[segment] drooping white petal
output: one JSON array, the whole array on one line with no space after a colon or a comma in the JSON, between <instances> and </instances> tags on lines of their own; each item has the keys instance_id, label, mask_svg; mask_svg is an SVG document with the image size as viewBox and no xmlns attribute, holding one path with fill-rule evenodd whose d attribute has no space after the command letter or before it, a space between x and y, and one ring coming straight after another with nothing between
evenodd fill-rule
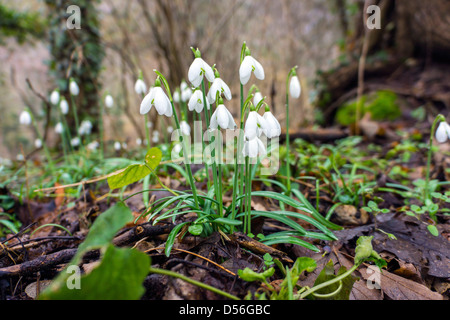
<instances>
[{"instance_id":1,"label":"drooping white petal","mask_svg":"<svg viewBox=\"0 0 450 320\"><path fill-rule=\"evenodd\" d=\"M192 95L192 90L188 87L186 87L181 93L181 101L186 102L189 100Z\"/></svg>"},{"instance_id":2,"label":"drooping white petal","mask_svg":"<svg viewBox=\"0 0 450 320\"><path fill-rule=\"evenodd\" d=\"M202 75L203 61L201 58L195 58L188 70L188 78L194 87L198 87L201 83L202 79Z\"/></svg>"},{"instance_id":3,"label":"drooping white petal","mask_svg":"<svg viewBox=\"0 0 450 320\"><path fill-rule=\"evenodd\" d=\"M186 121L185 122L184 120L180 122L180 127L181 133L184 135L188 135L186 136L190 135L191 129L189 125Z\"/></svg>"},{"instance_id":4,"label":"drooping white petal","mask_svg":"<svg viewBox=\"0 0 450 320\"><path fill-rule=\"evenodd\" d=\"M69 90L72 95L77 96L79 93L79 88L77 84L74 80L71 80L69 86Z\"/></svg>"},{"instance_id":5,"label":"drooping white petal","mask_svg":"<svg viewBox=\"0 0 450 320\"><path fill-rule=\"evenodd\" d=\"M60 102L60 107L61 113L65 115L68 114L69 110L69 105L67 101L68 100L62 99Z\"/></svg>"},{"instance_id":6,"label":"drooping white petal","mask_svg":"<svg viewBox=\"0 0 450 320\"><path fill-rule=\"evenodd\" d=\"M264 80L265 78L265 74L263 66L255 59L253 59L254 61L254 73L256 78L260 80Z\"/></svg>"},{"instance_id":7,"label":"drooping white petal","mask_svg":"<svg viewBox=\"0 0 450 320\"><path fill-rule=\"evenodd\" d=\"M440 143L446 142L450 137L450 126L445 122L440 122L435 134L436 140Z\"/></svg>"},{"instance_id":8,"label":"drooping white petal","mask_svg":"<svg viewBox=\"0 0 450 320\"><path fill-rule=\"evenodd\" d=\"M266 131L265 133L268 138L273 138L279 136L281 133L281 127L278 121L270 111L268 111L264 113L263 118L265 119L266 123Z\"/></svg>"},{"instance_id":9,"label":"drooping white petal","mask_svg":"<svg viewBox=\"0 0 450 320\"><path fill-rule=\"evenodd\" d=\"M255 59L251 56L246 56L243 60L240 67L239 71L240 79L241 83L244 85L248 82L251 76L251 72L254 72L256 78L260 80L264 80L265 76L264 69L260 63Z\"/></svg>"},{"instance_id":10,"label":"drooping white petal","mask_svg":"<svg viewBox=\"0 0 450 320\"><path fill-rule=\"evenodd\" d=\"M294 98L299 98L301 93L301 86L299 80L297 76L293 76L290 81L289 88L290 95Z\"/></svg>"},{"instance_id":11,"label":"drooping white petal","mask_svg":"<svg viewBox=\"0 0 450 320\"><path fill-rule=\"evenodd\" d=\"M141 115L148 113L151 109L153 105L153 102L155 94L154 88L152 88L149 93L145 96L141 103L140 108L140 114L143 114Z\"/></svg>"},{"instance_id":12,"label":"drooping white petal","mask_svg":"<svg viewBox=\"0 0 450 320\"><path fill-rule=\"evenodd\" d=\"M114 104L114 100L112 96L111 95L107 95L105 98L105 106L109 108L112 108Z\"/></svg>"},{"instance_id":13,"label":"drooping white petal","mask_svg":"<svg viewBox=\"0 0 450 320\"><path fill-rule=\"evenodd\" d=\"M32 121L32 119L30 113L28 111L24 110L25 111L22 111L19 117L19 123L23 125L30 125Z\"/></svg>"},{"instance_id":14,"label":"drooping white petal","mask_svg":"<svg viewBox=\"0 0 450 320\"><path fill-rule=\"evenodd\" d=\"M174 92L173 96L173 100L175 103L179 103L181 101L180 97L180 93L178 90Z\"/></svg>"},{"instance_id":15,"label":"drooping white petal","mask_svg":"<svg viewBox=\"0 0 450 320\"><path fill-rule=\"evenodd\" d=\"M156 109L159 115L165 115L167 112L167 102L165 94L162 89L161 87L155 87L154 90L155 90L154 103Z\"/></svg>"},{"instance_id":16,"label":"drooping white petal","mask_svg":"<svg viewBox=\"0 0 450 320\"><path fill-rule=\"evenodd\" d=\"M38 140L37 138L34 142L35 147L38 149L42 147L42 140L38 138Z\"/></svg>"},{"instance_id":17,"label":"drooping white petal","mask_svg":"<svg viewBox=\"0 0 450 320\"><path fill-rule=\"evenodd\" d=\"M53 105L57 105L58 104L60 99L60 95L58 91L56 90L55 90L51 93L50 97L50 101Z\"/></svg>"},{"instance_id":18,"label":"drooping white petal","mask_svg":"<svg viewBox=\"0 0 450 320\"><path fill-rule=\"evenodd\" d=\"M136 93L140 95L145 94L147 91L147 87L145 83L142 79L137 79L135 83L135 84L134 88Z\"/></svg>"},{"instance_id":19,"label":"drooping white petal","mask_svg":"<svg viewBox=\"0 0 450 320\"><path fill-rule=\"evenodd\" d=\"M244 134L247 139L250 140L254 139L257 135L258 123L257 115L256 111L251 111L249 114L245 123L244 130Z\"/></svg>"},{"instance_id":20,"label":"drooping white petal","mask_svg":"<svg viewBox=\"0 0 450 320\"><path fill-rule=\"evenodd\" d=\"M119 151L121 148L122 147L120 142L118 141L117 140L114 144L114 149L117 151Z\"/></svg>"},{"instance_id":21,"label":"drooping white petal","mask_svg":"<svg viewBox=\"0 0 450 320\"><path fill-rule=\"evenodd\" d=\"M235 129L236 125L234 120L231 114L226 107L222 104L216 108L216 109L211 118L210 124L210 128L212 129L216 129L219 127L223 129Z\"/></svg>"},{"instance_id":22,"label":"drooping white petal","mask_svg":"<svg viewBox=\"0 0 450 320\"><path fill-rule=\"evenodd\" d=\"M61 122L58 122L55 126L55 131L57 134L61 134L63 131L63 126Z\"/></svg>"}]
</instances>

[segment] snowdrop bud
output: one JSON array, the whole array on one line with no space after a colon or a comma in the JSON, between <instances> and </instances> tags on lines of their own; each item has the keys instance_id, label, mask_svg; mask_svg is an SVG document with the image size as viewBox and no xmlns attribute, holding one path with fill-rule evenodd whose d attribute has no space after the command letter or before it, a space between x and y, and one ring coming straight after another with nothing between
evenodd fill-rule
<instances>
[{"instance_id":1,"label":"snowdrop bud","mask_svg":"<svg viewBox=\"0 0 450 320\"><path fill-rule=\"evenodd\" d=\"M71 139L71 146L75 147L80 145L80 141L79 137L75 137Z\"/></svg>"},{"instance_id":2,"label":"snowdrop bud","mask_svg":"<svg viewBox=\"0 0 450 320\"><path fill-rule=\"evenodd\" d=\"M79 94L79 90L80 91L78 86L76 82L72 79L70 80L69 89L70 93L74 96L76 96Z\"/></svg>"},{"instance_id":3,"label":"snowdrop bud","mask_svg":"<svg viewBox=\"0 0 450 320\"><path fill-rule=\"evenodd\" d=\"M450 126L447 122L441 121L437 129L435 134L436 140L440 143L446 142L449 138L450 140Z\"/></svg>"},{"instance_id":4,"label":"snowdrop bud","mask_svg":"<svg viewBox=\"0 0 450 320\"><path fill-rule=\"evenodd\" d=\"M151 129L152 127L153 129L153 123L150 121L148 121L147 124L147 128Z\"/></svg>"},{"instance_id":5,"label":"snowdrop bud","mask_svg":"<svg viewBox=\"0 0 450 320\"><path fill-rule=\"evenodd\" d=\"M125 149L129 148L128 147L127 143L125 142L122 143L122 148Z\"/></svg>"},{"instance_id":6,"label":"snowdrop bud","mask_svg":"<svg viewBox=\"0 0 450 320\"><path fill-rule=\"evenodd\" d=\"M176 103L180 103L181 99L180 101L180 92L177 90L176 90L173 95L173 101Z\"/></svg>"},{"instance_id":7,"label":"snowdrop bud","mask_svg":"<svg viewBox=\"0 0 450 320\"><path fill-rule=\"evenodd\" d=\"M50 97L50 101L53 105L57 105L58 104L60 99L60 95L58 90L54 90L51 94Z\"/></svg>"},{"instance_id":8,"label":"snowdrop bud","mask_svg":"<svg viewBox=\"0 0 450 320\"><path fill-rule=\"evenodd\" d=\"M188 87L187 83L183 80L180 85L180 90L183 91L187 89Z\"/></svg>"},{"instance_id":9,"label":"snowdrop bud","mask_svg":"<svg viewBox=\"0 0 450 320\"><path fill-rule=\"evenodd\" d=\"M142 79L137 79L135 83L135 84L134 88L136 93L142 95L140 94L145 94L147 90L147 87L145 83Z\"/></svg>"},{"instance_id":10,"label":"snowdrop bud","mask_svg":"<svg viewBox=\"0 0 450 320\"><path fill-rule=\"evenodd\" d=\"M25 159L26 158L22 155L24 154L17 154L16 159L18 161L24 161Z\"/></svg>"},{"instance_id":11,"label":"snowdrop bud","mask_svg":"<svg viewBox=\"0 0 450 320\"><path fill-rule=\"evenodd\" d=\"M142 145L142 139L141 138L137 138L136 140L136 144L139 146Z\"/></svg>"},{"instance_id":12,"label":"snowdrop bud","mask_svg":"<svg viewBox=\"0 0 450 320\"><path fill-rule=\"evenodd\" d=\"M186 102L191 98L192 94L192 90L188 87L186 87L181 93L181 101Z\"/></svg>"},{"instance_id":13,"label":"snowdrop bud","mask_svg":"<svg viewBox=\"0 0 450 320\"><path fill-rule=\"evenodd\" d=\"M190 135L191 129L189 125L186 121L182 120L180 123L180 129L182 134L188 136Z\"/></svg>"},{"instance_id":14,"label":"snowdrop bud","mask_svg":"<svg viewBox=\"0 0 450 320\"><path fill-rule=\"evenodd\" d=\"M112 96L111 95L107 95L105 98L105 106L109 108L112 108L114 104L114 100Z\"/></svg>"},{"instance_id":15,"label":"snowdrop bud","mask_svg":"<svg viewBox=\"0 0 450 320\"><path fill-rule=\"evenodd\" d=\"M298 78L295 74L294 76L292 76L290 81L289 88L290 95L294 98L299 98L301 93L301 86Z\"/></svg>"},{"instance_id":16,"label":"snowdrop bud","mask_svg":"<svg viewBox=\"0 0 450 320\"><path fill-rule=\"evenodd\" d=\"M88 150L93 151L95 151L99 146L99 142L94 140L95 141L93 141L87 145Z\"/></svg>"},{"instance_id":17,"label":"snowdrop bud","mask_svg":"<svg viewBox=\"0 0 450 320\"><path fill-rule=\"evenodd\" d=\"M21 112L19 119L20 124L25 125L30 125L32 123L32 119L30 114L27 110Z\"/></svg>"},{"instance_id":18,"label":"snowdrop bud","mask_svg":"<svg viewBox=\"0 0 450 320\"><path fill-rule=\"evenodd\" d=\"M93 126L91 122L92 121L87 120L83 120L81 124L80 123L79 131L78 131L80 135L86 135L90 134Z\"/></svg>"},{"instance_id":19,"label":"snowdrop bud","mask_svg":"<svg viewBox=\"0 0 450 320\"><path fill-rule=\"evenodd\" d=\"M159 135L153 135L152 139L153 143L158 143L159 141Z\"/></svg>"},{"instance_id":20,"label":"snowdrop bud","mask_svg":"<svg viewBox=\"0 0 450 320\"><path fill-rule=\"evenodd\" d=\"M172 126L168 126L167 129L167 131L170 135L172 133L174 129L173 128ZM155 130L154 135L157 134L157 130L156 132Z\"/></svg>"},{"instance_id":21,"label":"snowdrop bud","mask_svg":"<svg viewBox=\"0 0 450 320\"><path fill-rule=\"evenodd\" d=\"M176 153L174 154L179 155L179 153L180 153L182 149L182 145L179 143L175 145L172 150L172 153Z\"/></svg>"},{"instance_id":22,"label":"snowdrop bud","mask_svg":"<svg viewBox=\"0 0 450 320\"><path fill-rule=\"evenodd\" d=\"M118 151L121 149L121 143L117 141L114 143L114 148L117 152Z\"/></svg>"},{"instance_id":23,"label":"snowdrop bud","mask_svg":"<svg viewBox=\"0 0 450 320\"><path fill-rule=\"evenodd\" d=\"M265 76L264 70L261 64L255 59L252 56L248 55L243 59L239 71L240 81L242 85L246 85L249 80L251 76L251 73L254 72L256 78L260 80L264 80Z\"/></svg>"},{"instance_id":24,"label":"snowdrop bud","mask_svg":"<svg viewBox=\"0 0 450 320\"><path fill-rule=\"evenodd\" d=\"M42 147L42 143L41 139L36 139L34 142L35 147L39 149L40 148Z\"/></svg>"},{"instance_id":25,"label":"snowdrop bud","mask_svg":"<svg viewBox=\"0 0 450 320\"><path fill-rule=\"evenodd\" d=\"M63 126L61 122L58 122L55 127L55 132L58 134L62 134L63 132Z\"/></svg>"},{"instance_id":26,"label":"snowdrop bud","mask_svg":"<svg viewBox=\"0 0 450 320\"><path fill-rule=\"evenodd\" d=\"M65 115L68 114L69 110L69 105L67 101L63 98L62 99L60 102L60 106L59 104L61 112L61 113Z\"/></svg>"}]
</instances>

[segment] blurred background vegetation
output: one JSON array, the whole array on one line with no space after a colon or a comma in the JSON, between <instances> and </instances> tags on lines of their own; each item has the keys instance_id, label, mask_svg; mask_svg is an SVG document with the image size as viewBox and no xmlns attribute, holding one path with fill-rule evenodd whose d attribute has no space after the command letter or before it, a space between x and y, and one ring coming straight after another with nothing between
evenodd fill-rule
<instances>
[{"instance_id":1,"label":"blurred background vegetation","mask_svg":"<svg viewBox=\"0 0 450 320\"><path fill-rule=\"evenodd\" d=\"M209 64L216 64L222 78L229 84L235 99L226 104L235 114L239 104L239 54L244 40L265 69L266 79L257 85L272 107L280 122L284 121L285 78L290 68L297 65L302 87L302 98L291 102L291 131L317 124L328 125L334 123L336 113L339 125L350 125L347 114L353 114L357 97L369 101L363 110L375 110L375 120L390 120L401 113L401 102L406 101L413 108L424 105L428 108L449 108L448 58L450 49L449 2L445 0L420 1L378 0L369 1L353 0L278 0L170 0L69 0L5 0L0 5L0 157L14 159L23 147L26 153L32 151L35 133L18 125L18 116L25 107L29 107L39 121L46 140L50 145L57 145L57 137L52 130L57 118L53 107L48 102L49 93L57 88L70 100L66 90L71 76L79 83L81 93L76 102L82 119L96 119L102 97L107 91L115 98L115 106L105 121L105 139L134 143L136 137L144 138L143 120L138 111L141 98L132 90L141 70L147 85L153 84L155 68L163 72L174 89L187 77L187 71L193 57L190 47L198 47ZM377 4L381 9L381 30L369 30L363 26L367 4ZM81 29L66 29L66 22L71 13L65 10L71 4L81 8ZM357 92L360 84L358 74L362 54L365 58L366 84L362 93Z\"/></svg>"}]
</instances>

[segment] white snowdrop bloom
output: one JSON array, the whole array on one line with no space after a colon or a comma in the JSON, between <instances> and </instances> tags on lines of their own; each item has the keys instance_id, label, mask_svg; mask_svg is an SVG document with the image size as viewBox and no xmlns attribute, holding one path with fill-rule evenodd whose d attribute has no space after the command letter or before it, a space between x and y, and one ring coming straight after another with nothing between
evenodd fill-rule
<instances>
[{"instance_id":1,"label":"white snowdrop bloom","mask_svg":"<svg viewBox=\"0 0 450 320\"><path fill-rule=\"evenodd\" d=\"M69 90L71 94L71 95L76 96L78 95L80 91L78 86L76 82L72 79L71 78L69 85Z\"/></svg>"},{"instance_id":2,"label":"white snowdrop bloom","mask_svg":"<svg viewBox=\"0 0 450 320\"><path fill-rule=\"evenodd\" d=\"M93 126L91 121L87 120L83 120L80 125L78 132L81 135L89 135L91 133L92 129Z\"/></svg>"},{"instance_id":3,"label":"white snowdrop bloom","mask_svg":"<svg viewBox=\"0 0 450 320\"><path fill-rule=\"evenodd\" d=\"M55 132L58 134L62 134L63 132L63 126L61 122L58 122L55 126Z\"/></svg>"},{"instance_id":4,"label":"white snowdrop bloom","mask_svg":"<svg viewBox=\"0 0 450 320\"><path fill-rule=\"evenodd\" d=\"M99 142L95 140L91 142L87 145L88 150L93 151L95 151L99 146Z\"/></svg>"},{"instance_id":5,"label":"white snowdrop bloom","mask_svg":"<svg viewBox=\"0 0 450 320\"><path fill-rule=\"evenodd\" d=\"M121 150L121 143L118 141L117 140L114 144L114 149L117 151Z\"/></svg>"},{"instance_id":6,"label":"white snowdrop bloom","mask_svg":"<svg viewBox=\"0 0 450 320\"><path fill-rule=\"evenodd\" d=\"M71 146L75 147L80 145L80 141L79 137L75 137L71 139Z\"/></svg>"},{"instance_id":7,"label":"white snowdrop bloom","mask_svg":"<svg viewBox=\"0 0 450 320\"><path fill-rule=\"evenodd\" d=\"M263 116L264 119L266 123L265 133L268 138L272 138L280 136L281 132L281 127L278 121L271 112L266 110L266 111Z\"/></svg>"},{"instance_id":8,"label":"white snowdrop bloom","mask_svg":"<svg viewBox=\"0 0 450 320\"><path fill-rule=\"evenodd\" d=\"M191 129L188 123L184 120L183 119L180 123L180 129L182 134L188 136L190 135Z\"/></svg>"},{"instance_id":9,"label":"white snowdrop bloom","mask_svg":"<svg viewBox=\"0 0 450 320\"><path fill-rule=\"evenodd\" d=\"M167 129L167 131L170 135L174 130L174 128L172 126L168 126ZM155 136L155 134L159 134L159 132L155 131L154 134Z\"/></svg>"},{"instance_id":10,"label":"white snowdrop bloom","mask_svg":"<svg viewBox=\"0 0 450 320\"><path fill-rule=\"evenodd\" d=\"M137 79L134 86L134 89L136 93L141 95L146 93L147 91L147 87L145 83L142 79Z\"/></svg>"},{"instance_id":11,"label":"white snowdrop bloom","mask_svg":"<svg viewBox=\"0 0 450 320\"><path fill-rule=\"evenodd\" d=\"M173 94L173 101L176 103L180 103L181 99L180 97L180 93L177 89Z\"/></svg>"},{"instance_id":12,"label":"white snowdrop bloom","mask_svg":"<svg viewBox=\"0 0 450 320\"><path fill-rule=\"evenodd\" d=\"M253 101L253 105L256 106L257 106L259 102L263 99L263 97L260 91L257 91L254 96Z\"/></svg>"},{"instance_id":13,"label":"white snowdrop bloom","mask_svg":"<svg viewBox=\"0 0 450 320\"><path fill-rule=\"evenodd\" d=\"M159 141L159 135L153 135L152 140L153 143L158 143Z\"/></svg>"},{"instance_id":14,"label":"white snowdrop bloom","mask_svg":"<svg viewBox=\"0 0 450 320\"><path fill-rule=\"evenodd\" d=\"M219 104L219 105L216 109L211 117L210 124L210 129L216 129L219 127L223 129L235 129L236 125L236 124L232 115L228 110L223 104Z\"/></svg>"},{"instance_id":15,"label":"white snowdrop bloom","mask_svg":"<svg viewBox=\"0 0 450 320\"><path fill-rule=\"evenodd\" d=\"M23 154L19 153L18 155L17 153L16 160L19 161L24 161L25 159L25 158Z\"/></svg>"},{"instance_id":16,"label":"white snowdrop bloom","mask_svg":"<svg viewBox=\"0 0 450 320\"><path fill-rule=\"evenodd\" d=\"M267 125L265 119L261 116L255 111L254 110L249 112L249 114L245 123L244 129L244 133L245 137L249 140L253 140L255 137L259 137L263 131L266 135L266 131Z\"/></svg>"},{"instance_id":17,"label":"white snowdrop bloom","mask_svg":"<svg viewBox=\"0 0 450 320\"><path fill-rule=\"evenodd\" d=\"M294 98L299 98L301 93L301 87L300 82L297 76L295 75L293 76L292 76L290 81L289 88L290 95Z\"/></svg>"},{"instance_id":18,"label":"white snowdrop bloom","mask_svg":"<svg viewBox=\"0 0 450 320\"><path fill-rule=\"evenodd\" d=\"M169 99L163 90L160 86L154 86L150 91L144 98L141 103L140 108L140 114L144 114L148 113L151 109L154 104L158 114L163 115L170 117L173 115L173 112L170 100Z\"/></svg>"},{"instance_id":19,"label":"white snowdrop bloom","mask_svg":"<svg viewBox=\"0 0 450 320\"><path fill-rule=\"evenodd\" d=\"M114 100L112 96L108 94L107 96L106 94L105 101L105 106L109 108L112 108L114 104Z\"/></svg>"},{"instance_id":20,"label":"white snowdrop bloom","mask_svg":"<svg viewBox=\"0 0 450 320\"><path fill-rule=\"evenodd\" d=\"M180 90L183 91L187 89L188 87L187 83L183 80L180 85Z\"/></svg>"},{"instance_id":21,"label":"white snowdrop bloom","mask_svg":"<svg viewBox=\"0 0 450 320\"><path fill-rule=\"evenodd\" d=\"M232 96L231 92L228 86L220 77L216 77L213 82L208 93L207 98L209 103L212 104L215 102L217 93L218 91L220 97L222 92L227 100L231 100Z\"/></svg>"},{"instance_id":22,"label":"white snowdrop bloom","mask_svg":"<svg viewBox=\"0 0 450 320\"><path fill-rule=\"evenodd\" d=\"M153 123L150 121L148 121L147 124L147 128L151 129L152 127L153 129Z\"/></svg>"},{"instance_id":23,"label":"white snowdrop bloom","mask_svg":"<svg viewBox=\"0 0 450 320\"><path fill-rule=\"evenodd\" d=\"M248 82L251 76L251 73L254 72L256 78L260 80L264 80L265 76L264 70L261 64L255 59L251 56L247 55L243 60L240 66L239 72L240 80L241 84L244 85Z\"/></svg>"},{"instance_id":24,"label":"white snowdrop bloom","mask_svg":"<svg viewBox=\"0 0 450 320\"><path fill-rule=\"evenodd\" d=\"M127 143L125 142L122 143L122 148L125 149L129 148L128 147Z\"/></svg>"},{"instance_id":25,"label":"white snowdrop bloom","mask_svg":"<svg viewBox=\"0 0 450 320\"><path fill-rule=\"evenodd\" d=\"M142 145L142 139L141 138L137 138L136 140L136 144L139 146Z\"/></svg>"},{"instance_id":26,"label":"white snowdrop bloom","mask_svg":"<svg viewBox=\"0 0 450 320\"><path fill-rule=\"evenodd\" d=\"M22 125L30 125L32 123L32 119L30 113L28 111L24 110L25 111L22 111L19 117L19 123Z\"/></svg>"},{"instance_id":27,"label":"white snowdrop bloom","mask_svg":"<svg viewBox=\"0 0 450 320\"><path fill-rule=\"evenodd\" d=\"M182 145L179 143L177 143L172 149L172 153L175 153L176 155L180 155L179 154L182 150Z\"/></svg>"},{"instance_id":28,"label":"white snowdrop bloom","mask_svg":"<svg viewBox=\"0 0 450 320\"><path fill-rule=\"evenodd\" d=\"M54 90L54 92L53 90L50 96L50 101L53 105L57 105L58 104L60 99L60 95L58 90Z\"/></svg>"},{"instance_id":29,"label":"white snowdrop bloom","mask_svg":"<svg viewBox=\"0 0 450 320\"><path fill-rule=\"evenodd\" d=\"M200 86L203 79L203 76L207 76L206 77L209 82L213 82L215 77L214 78L214 73L212 69L200 56L200 54L198 50L197 49L196 57L189 68L188 73L188 78L189 80L192 84L196 88Z\"/></svg>"},{"instance_id":30,"label":"white snowdrop bloom","mask_svg":"<svg viewBox=\"0 0 450 320\"><path fill-rule=\"evenodd\" d=\"M266 155L266 149L264 145L261 140L257 137L254 138L246 141L245 141L243 150L243 154L244 156L248 156L250 158L255 158L259 156Z\"/></svg>"},{"instance_id":31,"label":"white snowdrop bloom","mask_svg":"<svg viewBox=\"0 0 450 320\"><path fill-rule=\"evenodd\" d=\"M193 111L194 110L198 113L200 113L203 109L204 107L203 94L201 90L195 90L190 99L189 98L188 107L189 111ZM207 98L206 100L205 98L208 110L210 109L210 105Z\"/></svg>"},{"instance_id":32,"label":"white snowdrop bloom","mask_svg":"<svg viewBox=\"0 0 450 320\"><path fill-rule=\"evenodd\" d=\"M69 105L67 101L63 98L60 102L59 107L60 107L61 113L65 115L68 114L69 110Z\"/></svg>"},{"instance_id":33,"label":"white snowdrop bloom","mask_svg":"<svg viewBox=\"0 0 450 320\"><path fill-rule=\"evenodd\" d=\"M38 140L37 138L34 142L35 147L39 149L40 148L42 147L42 140L38 138Z\"/></svg>"},{"instance_id":34,"label":"white snowdrop bloom","mask_svg":"<svg viewBox=\"0 0 450 320\"><path fill-rule=\"evenodd\" d=\"M187 87L183 90L182 89L181 96L181 100L182 102L186 102L190 99L192 95L192 91L191 88Z\"/></svg>"},{"instance_id":35,"label":"white snowdrop bloom","mask_svg":"<svg viewBox=\"0 0 450 320\"><path fill-rule=\"evenodd\" d=\"M441 121L437 129L435 134L436 140L440 143L446 142L449 138L450 140L450 126L447 122Z\"/></svg>"}]
</instances>

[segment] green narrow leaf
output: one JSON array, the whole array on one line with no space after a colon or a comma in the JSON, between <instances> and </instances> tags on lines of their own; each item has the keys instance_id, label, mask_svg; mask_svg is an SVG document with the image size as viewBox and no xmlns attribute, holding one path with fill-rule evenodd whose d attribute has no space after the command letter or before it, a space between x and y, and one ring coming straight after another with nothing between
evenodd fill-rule
<instances>
[{"instance_id":1,"label":"green narrow leaf","mask_svg":"<svg viewBox=\"0 0 450 320\"><path fill-rule=\"evenodd\" d=\"M169 257L177 235L179 231L180 231L182 227L189 223L190 222L184 222L177 225L173 228L169 234L166 242L165 253L166 256Z\"/></svg>"},{"instance_id":2,"label":"green narrow leaf","mask_svg":"<svg viewBox=\"0 0 450 320\"><path fill-rule=\"evenodd\" d=\"M230 225L237 226L242 225L242 221L238 220L235 220L227 218L218 218L214 220L211 222L216 223Z\"/></svg>"},{"instance_id":3,"label":"green narrow leaf","mask_svg":"<svg viewBox=\"0 0 450 320\"><path fill-rule=\"evenodd\" d=\"M145 290L142 284L148 273L150 265L150 258L145 254L135 249L125 248L116 248L110 243L105 252L100 264L87 275L81 277L79 289L75 288L70 289L67 285L61 287L56 291L45 291L40 297L40 299L51 300L137 300L142 296Z\"/></svg>"}]
</instances>

